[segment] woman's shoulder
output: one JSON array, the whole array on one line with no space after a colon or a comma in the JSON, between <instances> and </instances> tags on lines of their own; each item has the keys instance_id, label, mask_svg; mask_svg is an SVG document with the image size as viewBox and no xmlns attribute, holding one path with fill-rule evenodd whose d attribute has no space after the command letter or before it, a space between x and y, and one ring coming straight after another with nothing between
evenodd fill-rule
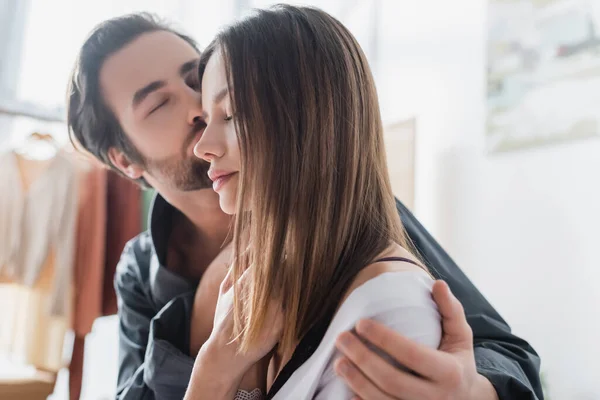
<instances>
[{"instance_id":1,"label":"woman's shoulder","mask_svg":"<svg viewBox=\"0 0 600 400\"><path fill-rule=\"evenodd\" d=\"M406 254L385 254L384 259L395 258L395 260L376 262L368 266L357 276L339 307L338 311L329 328L337 334L354 327L360 319L372 319L385 325L404 336L417 341L432 348L437 348L441 339L441 317L432 295L434 280L426 269L407 261L402 261L397 259L407 259L420 264L416 258Z\"/></svg>"},{"instance_id":2,"label":"woman's shoulder","mask_svg":"<svg viewBox=\"0 0 600 400\"><path fill-rule=\"evenodd\" d=\"M425 296L430 298L434 280L419 260L408 251L396 245L377 260L363 269L355 278L345 294L343 302L353 295L367 296L402 297L408 299L415 296L420 297Z\"/></svg>"},{"instance_id":3,"label":"woman's shoulder","mask_svg":"<svg viewBox=\"0 0 600 400\"><path fill-rule=\"evenodd\" d=\"M407 268L403 269L383 270L363 282L347 293L342 305L349 302L355 307L364 308L370 310L369 312L384 312L412 307L427 308L438 311L432 296L432 290L434 281L425 270L417 268Z\"/></svg>"},{"instance_id":4,"label":"woman's shoulder","mask_svg":"<svg viewBox=\"0 0 600 400\"><path fill-rule=\"evenodd\" d=\"M384 258L397 258L395 260L376 262L368 266L356 277L339 309L334 325L353 326L361 319L372 319L384 324L407 337L414 339L433 348L437 347L441 338L441 318L436 304L432 296L432 291L434 280L425 268L421 268L419 260L408 254ZM401 258L413 261L416 265L408 261L397 260Z\"/></svg>"}]
</instances>

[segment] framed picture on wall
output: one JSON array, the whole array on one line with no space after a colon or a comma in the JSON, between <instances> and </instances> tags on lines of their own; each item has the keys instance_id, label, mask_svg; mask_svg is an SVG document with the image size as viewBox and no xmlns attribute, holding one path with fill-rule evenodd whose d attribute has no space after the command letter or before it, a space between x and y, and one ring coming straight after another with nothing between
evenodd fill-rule
<instances>
[{"instance_id":1,"label":"framed picture on wall","mask_svg":"<svg viewBox=\"0 0 600 400\"><path fill-rule=\"evenodd\" d=\"M503 152L561 142L600 136L600 0L488 0L487 83L487 118L486 147L492 153Z\"/></svg>"},{"instance_id":2,"label":"framed picture on wall","mask_svg":"<svg viewBox=\"0 0 600 400\"><path fill-rule=\"evenodd\" d=\"M415 150L416 122L414 118L394 123L384 128L384 137L386 149L388 168L394 195L398 198L410 209L414 211L415 191Z\"/></svg>"}]
</instances>

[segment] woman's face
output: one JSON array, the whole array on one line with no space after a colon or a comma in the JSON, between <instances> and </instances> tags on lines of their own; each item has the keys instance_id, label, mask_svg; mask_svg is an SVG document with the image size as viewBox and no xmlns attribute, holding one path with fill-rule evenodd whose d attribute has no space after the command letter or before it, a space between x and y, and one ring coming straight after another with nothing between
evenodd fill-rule
<instances>
[{"instance_id":1,"label":"woman's face","mask_svg":"<svg viewBox=\"0 0 600 400\"><path fill-rule=\"evenodd\" d=\"M202 104L206 126L203 134L194 149L195 155L211 163L208 174L213 183L213 190L218 193L222 210L228 214L235 214L240 166L240 152L232 112L231 101L227 81L224 60L218 49L211 57L205 69L202 81Z\"/></svg>"}]
</instances>

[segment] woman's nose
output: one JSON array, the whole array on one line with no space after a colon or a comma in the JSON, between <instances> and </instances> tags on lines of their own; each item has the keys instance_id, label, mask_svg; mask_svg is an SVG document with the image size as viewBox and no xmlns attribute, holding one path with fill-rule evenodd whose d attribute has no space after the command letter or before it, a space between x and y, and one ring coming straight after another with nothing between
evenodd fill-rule
<instances>
[{"instance_id":1,"label":"woman's nose","mask_svg":"<svg viewBox=\"0 0 600 400\"><path fill-rule=\"evenodd\" d=\"M209 124L205 129L203 133L198 141L194 147L194 154L195 156L208 162L212 162L214 159L222 157L224 155L225 149L222 143L218 139L218 135L215 134L215 130Z\"/></svg>"}]
</instances>

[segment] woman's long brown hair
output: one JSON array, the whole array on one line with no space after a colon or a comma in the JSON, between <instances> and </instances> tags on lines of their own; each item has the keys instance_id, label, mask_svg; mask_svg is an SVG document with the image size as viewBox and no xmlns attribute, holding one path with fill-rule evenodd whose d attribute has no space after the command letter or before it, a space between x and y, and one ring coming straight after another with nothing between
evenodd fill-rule
<instances>
[{"instance_id":1,"label":"woman's long brown hair","mask_svg":"<svg viewBox=\"0 0 600 400\"><path fill-rule=\"evenodd\" d=\"M233 277L236 281L248 267L252 269L249 288L244 294L236 287L234 309L236 333L239 337L241 352L255 344L264 324L268 307L272 301L280 302L284 311L284 324L280 351L290 351L297 342L324 313L337 305L360 270L369 264L393 242L409 248L395 205L387 170L380 113L374 80L365 56L355 38L338 20L319 9L283 5L260 11L222 31L202 55L200 74L212 55L219 53L224 57L241 155L237 211L234 228L234 250Z\"/></svg>"}]
</instances>

